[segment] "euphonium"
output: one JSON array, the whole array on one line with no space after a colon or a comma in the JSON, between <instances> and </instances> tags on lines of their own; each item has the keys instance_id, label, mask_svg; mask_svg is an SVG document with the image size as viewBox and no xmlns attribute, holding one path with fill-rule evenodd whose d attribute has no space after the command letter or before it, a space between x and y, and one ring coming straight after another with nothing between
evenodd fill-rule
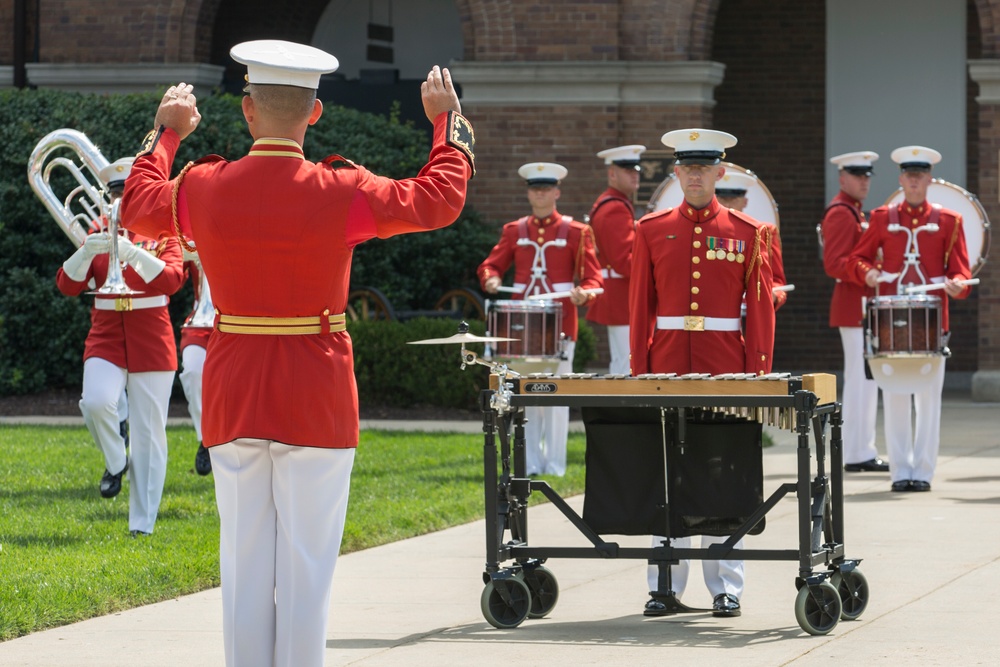
<instances>
[{"instance_id":1,"label":"euphonium","mask_svg":"<svg viewBox=\"0 0 1000 667\"><path fill-rule=\"evenodd\" d=\"M82 245L90 229L98 229L101 215L111 205L100 179L99 172L110 164L97 147L82 132L65 128L53 131L40 140L31 154L27 170L29 183L36 194L62 229L78 248ZM66 169L77 184L63 199L56 195L51 184L52 171L58 167ZM81 164L65 156L57 156L49 160L53 153L61 149L68 149L75 152ZM90 172L94 182L84 173L84 169Z\"/></svg>"}]
</instances>

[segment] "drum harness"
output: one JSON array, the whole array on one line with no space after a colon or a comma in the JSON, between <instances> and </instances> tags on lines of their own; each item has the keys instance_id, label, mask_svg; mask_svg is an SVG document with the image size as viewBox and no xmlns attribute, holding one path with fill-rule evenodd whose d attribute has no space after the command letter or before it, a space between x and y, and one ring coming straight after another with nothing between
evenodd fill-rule
<instances>
[{"instance_id":1,"label":"drum harness","mask_svg":"<svg viewBox=\"0 0 1000 667\"><path fill-rule=\"evenodd\" d=\"M531 216L525 216L518 221L518 231L519 237L517 241L517 246L533 246L535 251L531 269L531 278L523 293L526 297L535 294L547 293L556 291L548 280L545 250L550 247L566 247L570 226L569 221L572 219L564 215L558 225L558 231L556 239L539 244L528 237L528 221Z\"/></svg>"}]
</instances>

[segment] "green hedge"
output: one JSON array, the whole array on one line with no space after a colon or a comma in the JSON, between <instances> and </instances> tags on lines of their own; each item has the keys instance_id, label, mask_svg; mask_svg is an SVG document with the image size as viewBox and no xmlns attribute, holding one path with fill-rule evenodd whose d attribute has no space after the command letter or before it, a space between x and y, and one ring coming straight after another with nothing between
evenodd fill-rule
<instances>
[{"instance_id":1,"label":"green hedge","mask_svg":"<svg viewBox=\"0 0 1000 667\"><path fill-rule=\"evenodd\" d=\"M49 387L80 385L82 370L81 358L88 320L89 298L63 298L54 287L54 273L74 248L29 187L26 174L28 159L37 142L54 129L69 127L83 132L98 146L109 161L135 153L152 120L160 96L155 94L97 95L41 90L2 90L0 98L0 246L0 395L37 392ZM470 209L452 227L428 234L413 234L361 244L355 251L351 286L372 286L383 292L396 310L428 310L444 292L457 287L478 288L474 270L496 241L497 228L487 225ZM420 129L399 122L395 115L385 118L327 104L323 118L308 132L304 148L308 157L315 160L336 152L377 172L395 178L414 176L425 162L429 146L429 124ZM250 144L238 96L220 95L199 100L203 123L182 145L173 168L211 152L233 160L245 154ZM171 315L178 326L190 308L192 297L189 285L172 298Z\"/></svg>"}]
</instances>

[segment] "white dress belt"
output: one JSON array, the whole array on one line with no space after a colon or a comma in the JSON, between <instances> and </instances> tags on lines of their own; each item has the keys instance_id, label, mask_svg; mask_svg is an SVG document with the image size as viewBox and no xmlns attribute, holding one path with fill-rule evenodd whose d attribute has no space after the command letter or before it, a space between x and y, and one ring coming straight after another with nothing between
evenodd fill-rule
<instances>
[{"instance_id":1,"label":"white dress belt","mask_svg":"<svg viewBox=\"0 0 1000 667\"><path fill-rule=\"evenodd\" d=\"M609 268L603 268L601 271L602 277L606 279L609 278L624 278L624 276L613 269Z\"/></svg>"},{"instance_id":2,"label":"white dress belt","mask_svg":"<svg viewBox=\"0 0 1000 667\"><path fill-rule=\"evenodd\" d=\"M741 318L724 318L697 316L657 316L657 328L663 330L711 331L739 331L741 327Z\"/></svg>"},{"instance_id":3,"label":"white dress belt","mask_svg":"<svg viewBox=\"0 0 1000 667\"><path fill-rule=\"evenodd\" d=\"M94 308L98 310L118 311L122 312L125 311L161 307L167 306L168 300L167 295L158 295L160 296L142 297L137 298L125 296L113 298L95 298L94 304Z\"/></svg>"}]
</instances>

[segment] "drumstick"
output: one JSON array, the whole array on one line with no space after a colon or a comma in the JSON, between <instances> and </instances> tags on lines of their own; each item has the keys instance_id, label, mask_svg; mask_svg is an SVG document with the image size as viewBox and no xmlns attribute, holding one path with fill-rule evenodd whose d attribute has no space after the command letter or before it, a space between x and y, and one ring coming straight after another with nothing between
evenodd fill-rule
<instances>
[{"instance_id":1,"label":"drumstick","mask_svg":"<svg viewBox=\"0 0 1000 667\"><path fill-rule=\"evenodd\" d=\"M515 288L517 287L498 286L496 289L497 292L514 293L519 293L523 292L523 289Z\"/></svg>"},{"instance_id":2,"label":"drumstick","mask_svg":"<svg viewBox=\"0 0 1000 667\"><path fill-rule=\"evenodd\" d=\"M531 295L532 296L525 297L530 300L553 300L565 298L569 298L571 295L571 291L561 291L552 293ZM604 288L595 288L582 290L583 293L589 295L599 295L604 293Z\"/></svg>"},{"instance_id":3,"label":"drumstick","mask_svg":"<svg viewBox=\"0 0 1000 667\"><path fill-rule=\"evenodd\" d=\"M789 292L795 289L795 284L788 284L784 285L772 286L772 293L783 292Z\"/></svg>"},{"instance_id":4,"label":"drumstick","mask_svg":"<svg viewBox=\"0 0 1000 667\"><path fill-rule=\"evenodd\" d=\"M945 283L933 283L931 284L907 286L903 291L908 294L928 292L945 288ZM964 286L978 285L981 279L973 278L971 279L955 281L956 284Z\"/></svg>"}]
</instances>

